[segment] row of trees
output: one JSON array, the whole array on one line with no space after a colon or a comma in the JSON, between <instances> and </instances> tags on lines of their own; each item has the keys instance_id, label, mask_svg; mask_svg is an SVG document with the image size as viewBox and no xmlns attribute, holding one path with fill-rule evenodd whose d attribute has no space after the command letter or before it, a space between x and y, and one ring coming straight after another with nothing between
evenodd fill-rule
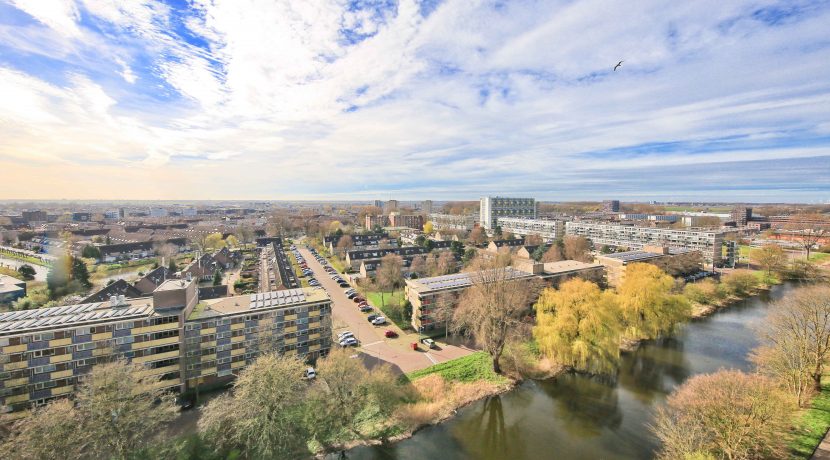
<instances>
[{"instance_id":1,"label":"row of trees","mask_svg":"<svg viewBox=\"0 0 830 460\"><path fill-rule=\"evenodd\" d=\"M788 456L787 447L794 415L799 407L807 406L813 394L819 390L825 363L830 355L830 287L821 285L800 288L774 304L761 332L762 344L751 353L750 358L758 366L755 373L726 370L691 378L668 398L667 404L658 410L652 430L663 443L659 458L726 458L730 459L783 458Z\"/></svg>"},{"instance_id":2,"label":"row of trees","mask_svg":"<svg viewBox=\"0 0 830 460\"><path fill-rule=\"evenodd\" d=\"M577 278L564 282L559 289L545 288L535 305L537 323L532 332L541 352L558 363L580 371L595 373L609 373L617 368L621 344L627 340L654 339L672 332L677 324L688 319L691 313L690 303L686 298L673 292L674 280L653 264L632 264L627 267L625 279L615 290L601 290L595 283Z\"/></svg>"}]
</instances>

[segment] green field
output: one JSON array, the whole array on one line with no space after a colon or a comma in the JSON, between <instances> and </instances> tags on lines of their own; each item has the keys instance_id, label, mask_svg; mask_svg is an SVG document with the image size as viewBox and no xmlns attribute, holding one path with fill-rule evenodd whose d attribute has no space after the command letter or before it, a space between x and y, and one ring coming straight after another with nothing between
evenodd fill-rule
<instances>
[{"instance_id":1,"label":"green field","mask_svg":"<svg viewBox=\"0 0 830 460\"><path fill-rule=\"evenodd\" d=\"M384 315L402 329L409 329L412 327L403 315L403 304L406 300L402 289L394 292L383 292L383 303L381 300L381 293L377 291L364 291L363 293L369 302L375 307L381 310ZM389 307L389 302L396 301L399 307L395 309Z\"/></svg>"},{"instance_id":2,"label":"green field","mask_svg":"<svg viewBox=\"0 0 830 460\"><path fill-rule=\"evenodd\" d=\"M830 382L822 381L822 391L813 400L810 408L800 411L794 424L793 434L793 438L790 445L792 450L792 459L808 459L821 441L830 426Z\"/></svg>"},{"instance_id":3,"label":"green field","mask_svg":"<svg viewBox=\"0 0 830 460\"><path fill-rule=\"evenodd\" d=\"M495 373L492 368L492 361L489 355L484 352L477 352L470 355L435 365L416 371L406 374L406 377L413 380L433 374L441 375L446 381L472 382L484 380L496 383L506 383L508 379Z\"/></svg>"}]
</instances>

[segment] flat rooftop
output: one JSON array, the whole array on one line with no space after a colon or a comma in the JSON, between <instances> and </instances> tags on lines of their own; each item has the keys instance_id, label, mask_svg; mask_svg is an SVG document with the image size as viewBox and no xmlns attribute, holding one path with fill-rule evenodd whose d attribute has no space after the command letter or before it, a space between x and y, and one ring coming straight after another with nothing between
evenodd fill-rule
<instances>
[{"instance_id":1,"label":"flat rooftop","mask_svg":"<svg viewBox=\"0 0 830 460\"><path fill-rule=\"evenodd\" d=\"M24 288L17 285L25 282L19 279L6 275L0 275L0 294L2 294L19 291Z\"/></svg>"},{"instance_id":2,"label":"flat rooftop","mask_svg":"<svg viewBox=\"0 0 830 460\"><path fill-rule=\"evenodd\" d=\"M565 260L561 261L545 263L543 266L544 275L561 275L586 270L602 268L603 266L598 263L589 263L573 260Z\"/></svg>"},{"instance_id":3,"label":"flat rooftop","mask_svg":"<svg viewBox=\"0 0 830 460\"><path fill-rule=\"evenodd\" d=\"M664 254L646 251L638 250L599 255L598 258L605 258L622 261L625 264L632 262L650 260L666 256L667 255L678 255L692 252L692 250L681 248L668 248L668 254Z\"/></svg>"},{"instance_id":4,"label":"flat rooftop","mask_svg":"<svg viewBox=\"0 0 830 460\"><path fill-rule=\"evenodd\" d=\"M161 291L178 290L183 289L195 281L180 280L178 279L167 279L154 290L157 291Z\"/></svg>"},{"instance_id":5,"label":"flat rooftop","mask_svg":"<svg viewBox=\"0 0 830 460\"><path fill-rule=\"evenodd\" d=\"M305 288L298 288L254 294L205 300L200 301L187 319L192 320L245 312L274 307L286 307L329 300L329 297L323 289Z\"/></svg>"},{"instance_id":6,"label":"flat rooftop","mask_svg":"<svg viewBox=\"0 0 830 460\"><path fill-rule=\"evenodd\" d=\"M468 287L473 284L472 277L475 273L466 272L468 273L462 273L439 276L435 277L421 278L413 280L406 280L407 285L421 293L438 290L463 288ZM506 267L508 279L521 279L533 277L535 275L510 267Z\"/></svg>"},{"instance_id":7,"label":"flat rooftop","mask_svg":"<svg viewBox=\"0 0 830 460\"><path fill-rule=\"evenodd\" d=\"M41 329L45 330L70 326L77 326L87 323L92 324L104 321L126 320L151 316L154 312L152 304L152 298L137 298L126 300L122 306L112 307L109 302L98 302L4 313L0 314L0 336L9 335Z\"/></svg>"}]
</instances>

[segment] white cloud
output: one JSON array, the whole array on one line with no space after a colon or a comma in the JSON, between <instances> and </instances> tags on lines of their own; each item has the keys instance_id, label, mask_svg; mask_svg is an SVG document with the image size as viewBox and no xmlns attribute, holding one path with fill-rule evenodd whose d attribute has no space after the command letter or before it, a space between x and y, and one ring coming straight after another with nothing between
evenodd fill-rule
<instances>
[{"instance_id":1,"label":"white cloud","mask_svg":"<svg viewBox=\"0 0 830 460\"><path fill-rule=\"evenodd\" d=\"M1 69L0 96L15 103L0 112L10 123L0 129L0 157L21 158L34 149L43 158L71 161L135 164L139 171L172 170L188 176L199 165L202 184L229 176L240 194L267 198L279 193L332 193L332 184L353 188L419 190L423 183L459 183L459 190L512 189L517 173L528 186L588 183L592 172L711 162L766 160L822 155L821 147L797 143L826 135L830 92L823 66L830 58L826 27L830 14L827 8L811 10L800 17L771 26L749 14L774 2L698 2L678 4L657 0L623 4L605 1L513 3L495 9L491 1L447 0L425 19L413 0L403 0L391 11L352 10L341 0L308 2L240 0L196 0L192 14L181 18L169 7L153 1L79 0L49 11L28 7L31 15L73 43L57 52L43 50L40 54L84 69L61 70L57 76L29 75L11 68ZM99 51L108 63L107 70L127 83L96 79L90 48ZM0 43L24 53L38 51L34 44L11 39L13 32L0 27ZM682 144L680 150L638 151L640 145L660 143ZM101 34L77 26L80 15L100 26ZM173 89L165 102L152 101L151 93ZM182 40L182 25L199 40ZM627 61L619 72L610 71L619 58ZM683 149L704 148L693 155Z\"/></svg>"},{"instance_id":2,"label":"white cloud","mask_svg":"<svg viewBox=\"0 0 830 460\"><path fill-rule=\"evenodd\" d=\"M76 38L81 36L81 31L77 23L80 17L76 4L73 0L11 0L16 7L32 16L40 22L57 31L67 37Z\"/></svg>"}]
</instances>

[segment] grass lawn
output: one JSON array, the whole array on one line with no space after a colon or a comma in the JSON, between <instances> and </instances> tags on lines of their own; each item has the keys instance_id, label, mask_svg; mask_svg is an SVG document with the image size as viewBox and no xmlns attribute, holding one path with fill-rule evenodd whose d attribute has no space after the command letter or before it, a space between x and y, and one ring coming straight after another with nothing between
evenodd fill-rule
<instances>
[{"instance_id":1,"label":"grass lawn","mask_svg":"<svg viewBox=\"0 0 830 460\"><path fill-rule=\"evenodd\" d=\"M337 256L331 256L327 258L331 266L336 269L338 273L344 273L345 269L343 263Z\"/></svg>"},{"instance_id":2,"label":"grass lawn","mask_svg":"<svg viewBox=\"0 0 830 460\"><path fill-rule=\"evenodd\" d=\"M413 380L433 374L438 374L448 381L471 382L484 380L496 383L502 383L507 382L506 378L495 373L492 369L492 361L489 355L484 352L477 352L470 355L435 365L416 371L405 374L408 379Z\"/></svg>"},{"instance_id":3,"label":"grass lawn","mask_svg":"<svg viewBox=\"0 0 830 460\"><path fill-rule=\"evenodd\" d=\"M815 262L819 263L827 261L830 257L830 253L811 252L809 260Z\"/></svg>"},{"instance_id":4,"label":"grass lawn","mask_svg":"<svg viewBox=\"0 0 830 460\"><path fill-rule=\"evenodd\" d=\"M793 438L790 445L792 450L792 459L808 459L821 441L830 426L830 382L825 374L822 384L822 392L814 398L809 409L801 410L798 414L794 423Z\"/></svg>"},{"instance_id":5,"label":"grass lawn","mask_svg":"<svg viewBox=\"0 0 830 460\"><path fill-rule=\"evenodd\" d=\"M406 299L402 290L391 292L383 292L383 298L384 302L381 302L381 293L377 291L364 291L363 293L369 302L375 307L381 310L386 317L402 329L410 329L411 325L403 317L403 311L402 306ZM400 307L397 311L390 308L388 305L393 298Z\"/></svg>"}]
</instances>

